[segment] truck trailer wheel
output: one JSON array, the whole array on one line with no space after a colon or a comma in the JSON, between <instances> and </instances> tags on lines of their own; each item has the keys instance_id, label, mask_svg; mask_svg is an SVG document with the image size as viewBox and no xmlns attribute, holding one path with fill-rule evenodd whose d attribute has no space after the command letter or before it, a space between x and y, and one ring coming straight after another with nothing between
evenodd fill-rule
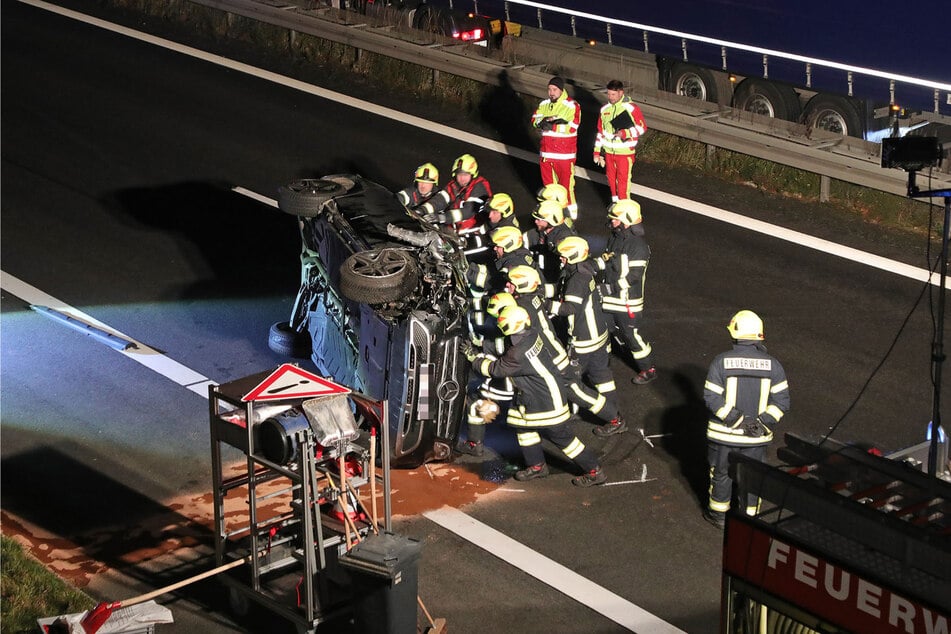
<instances>
[{"instance_id":1,"label":"truck trailer wheel","mask_svg":"<svg viewBox=\"0 0 951 634\"><path fill-rule=\"evenodd\" d=\"M324 204L335 196L344 193L347 189L338 182L326 179L302 179L285 186L280 187L278 191L278 205L280 210L291 215L303 217L314 217L320 212Z\"/></svg>"},{"instance_id":2,"label":"truck trailer wheel","mask_svg":"<svg viewBox=\"0 0 951 634\"><path fill-rule=\"evenodd\" d=\"M735 108L745 111L787 121L798 121L801 110L797 93L789 86L755 78L749 78L740 83L735 92L733 103Z\"/></svg>"},{"instance_id":3,"label":"truck trailer wheel","mask_svg":"<svg viewBox=\"0 0 951 634\"><path fill-rule=\"evenodd\" d=\"M308 333L299 333L290 326L288 321L274 323L269 330L268 346L272 351L280 355L295 358L309 358L311 351L311 341Z\"/></svg>"},{"instance_id":4,"label":"truck trailer wheel","mask_svg":"<svg viewBox=\"0 0 951 634\"><path fill-rule=\"evenodd\" d=\"M718 103L718 91L716 82L711 71L704 68L685 63L677 62L671 66L667 82L666 90L679 95L714 103Z\"/></svg>"},{"instance_id":5,"label":"truck trailer wheel","mask_svg":"<svg viewBox=\"0 0 951 634\"><path fill-rule=\"evenodd\" d=\"M824 130L846 136L863 137L863 128L862 119L858 110L850 99L821 93L814 96L806 105L803 118L807 128Z\"/></svg>"},{"instance_id":6,"label":"truck trailer wheel","mask_svg":"<svg viewBox=\"0 0 951 634\"><path fill-rule=\"evenodd\" d=\"M340 271L340 292L347 298L361 303L374 304L393 302L405 297L415 290L418 280L418 268L413 256L400 249L378 249L352 254L342 265Z\"/></svg>"}]
</instances>

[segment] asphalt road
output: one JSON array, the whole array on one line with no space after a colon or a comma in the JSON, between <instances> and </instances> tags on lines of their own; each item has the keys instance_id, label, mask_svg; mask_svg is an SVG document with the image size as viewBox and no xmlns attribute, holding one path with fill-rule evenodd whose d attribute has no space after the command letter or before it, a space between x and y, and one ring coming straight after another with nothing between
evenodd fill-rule
<instances>
[{"instance_id":1,"label":"asphalt road","mask_svg":"<svg viewBox=\"0 0 951 634\"><path fill-rule=\"evenodd\" d=\"M2 270L131 336L215 382L225 382L284 362L266 347L267 327L287 316L298 280L298 244L294 219L230 191L235 185L273 197L278 185L301 176L356 170L395 189L425 160L446 169L461 152L474 152L495 190L511 193L523 218L539 183L535 165L435 133L68 20L16 2L2 4ZM717 632L721 535L699 519L705 495L702 384L708 362L728 345L725 323L738 308L753 308L765 318L768 343L788 371L793 406L785 426L801 434L822 435L863 394L834 435L841 441L870 441L889 451L917 442L931 416L930 350L932 320L919 282L642 197L652 255L647 307L661 378L650 386L622 389L622 405L632 426L667 435L651 449L634 432L604 442L580 429L616 482L637 479L646 467L650 482L575 491L563 464L545 481L507 486L463 508L465 513L686 632ZM149 555L155 532L200 551L204 533L193 530L180 500L198 499L210 489L206 402L201 396L31 311L4 285L2 300L2 505L5 530L26 525L48 548L79 544L65 559L75 563L94 558L104 566L77 563L97 599L134 595L207 563ZM399 518L397 530L424 540L419 585L432 613L448 618L453 632L624 632L620 625L421 516ZM773 199L753 189L722 185L697 174L668 170L645 161L637 167L637 182L922 267L925 242L858 225L816 205ZM303 68L243 46L227 46L219 53L515 145L526 142L503 122L525 116L503 92L488 92L478 117L466 118L319 68ZM208 582L168 600L178 622L160 631L275 631L267 616L234 624L215 585ZM596 243L607 236L603 218L606 189L584 179L578 183L582 233ZM504 452L510 446L505 429L495 427L489 442ZM618 383L629 386L630 369L615 361ZM192 35L161 31L197 45Z\"/></svg>"}]
</instances>

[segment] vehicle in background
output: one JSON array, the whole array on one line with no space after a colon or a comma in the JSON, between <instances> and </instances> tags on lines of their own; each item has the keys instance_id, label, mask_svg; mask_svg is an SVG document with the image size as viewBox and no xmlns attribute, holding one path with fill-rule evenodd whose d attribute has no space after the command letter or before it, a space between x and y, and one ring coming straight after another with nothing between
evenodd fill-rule
<instances>
[{"instance_id":1,"label":"vehicle in background","mask_svg":"<svg viewBox=\"0 0 951 634\"><path fill-rule=\"evenodd\" d=\"M584 0L429 0L430 5L467 9L534 28L576 36L592 43L603 42L648 53L656 57L662 90L842 134L878 141L892 133L898 114L903 133L915 126L929 126L928 133L947 137L951 113L951 62L943 2L928 0L915 4L913 11L852 0L831 4L815 0L794 3L758 2L754 0L673 0L661 3L635 3L628 0L602 0L595 4Z\"/></svg>"},{"instance_id":2,"label":"vehicle in background","mask_svg":"<svg viewBox=\"0 0 951 634\"><path fill-rule=\"evenodd\" d=\"M289 320L271 326L268 345L277 354L311 359L320 373L373 399L388 402L392 466L417 466L425 461L450 459L463 417L469 364L459 351L468 305L466 278L467 261L454 233L442 231L410 214L386 188L358 175L345 174L297 181L279 190L279 209L298 218L302 238L301 283Z\"/></svg>"}]
</instances>

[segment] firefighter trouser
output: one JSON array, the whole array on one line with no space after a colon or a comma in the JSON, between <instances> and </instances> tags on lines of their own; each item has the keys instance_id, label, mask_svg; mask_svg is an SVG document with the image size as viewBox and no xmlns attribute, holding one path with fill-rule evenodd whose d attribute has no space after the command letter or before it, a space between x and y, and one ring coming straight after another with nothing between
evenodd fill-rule
<instances>
[{"instance_id":1,"label":"firefighter trouser","mask_svg":"<svg viewBox=\"0 0 951 634\"><path fill-rule=\"evenodd\" d=\"M631 318L626 312L604 312L607 317L612 334L616 336L631 355L637 370L647 370L654 366L652 348L649 342L644 338L642 325L644 320L643 314L638 313Z\"/></svg>"},{"instance_id":2,"label":"firefighter trouser","mask_svg":"<svg viewBox=\"0 0 951 634\"><path fill-rule=\"evenodd\" d=\"M574 175L575 159L558 159L540 158L540 165L541 178L544 185L556 183L565 187L568 193L568 202L566 210L567 216L573 220L577 219L577 213L578 207L575 199L574 190Z\"/></svg>"},{"instance_id":3,"label":"firefighter trouser","mask_svg":"<svg viewBox=\"0 0 951 634\"><path fill-rule=\"evenodd\" d=\"M728 457L730 453L734 452L742 454L759 461L765 461L767 445L743 447L732 446L708 441L708 460L710 467L710 482L708 507L711 514L717 517L723 517L730 507L732 495L732 480L729 474L729 464ZM745 512L751 515L758 511L759 501L757 496L739 491L738 496L739 503L746 505Z\"/></svg>"},{"instance_id":4,"label":"firefighter trouser","mask_svg":"<svg viewBox=\"0 0 951 634\"><path fill-rule=\"evenodd\" d=\"M630 185L632 181L633 168L635 160L634 154L626 155L622 155L607 153L605 155L605 170L606 176L612 197L612 202L629 198Z\"/></svg>"},{"instance_id":5,"label":"firefighter trouser","mask_svg":"<svg viewBox=\"0 0 951 634\"><path fill-rule=\"evenodd\" d=\"M565 391L565 396L568 401L581 409L587 410L606 423L617 419L618 411L615 399L610 399L604 394L594 388L588 386L583 380L583 368L580 360L570 362L563 373L569 389Z\"/></svg>"},{"instance_id":6,"label":"firefighter trouser","mask_svg":"<svg viewBox=\"0 0 951 634\"><path fill-rule=\"evenodd\" d=\"M595 454L589 449L569 430L568 423L561 423L552 426L532 427L513 425L516 429L517 437L526 465L531 466L540 465L545 463L544 453L541 445L542 435L546 438L579 466L585 472L591 471L600 467Z\"/></svg>"},{"instance_id":7,"label":"firefighter trouser","mask_svg":"<svg viewBox=\"0 0 951 634\"><path fill-rule=\"evenodd\" d=\"M607 401L605 408L609 410L618 410L617 401L616 385L613 374L610 368L610 348L607 344L592 352L582 353L576 352L581 376L603 396Z\"/></svg>"}]
</instances>

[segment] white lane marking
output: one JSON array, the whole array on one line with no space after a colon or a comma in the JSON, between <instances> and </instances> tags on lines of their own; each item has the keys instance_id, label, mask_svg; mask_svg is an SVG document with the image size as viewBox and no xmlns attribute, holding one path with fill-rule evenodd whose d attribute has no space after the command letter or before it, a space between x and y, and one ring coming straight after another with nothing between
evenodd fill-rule
<instances>
[{"instance_id":1,"label":"white lane marking","mask_svg":"<svg viewBox=\"0 0 951 634\"><path fill-rule=\"evenodd\" d=\"M208 387L213 381L183 365L145 344L119 331L8 273L0 270L0 287L30 304L46 306L112 334L134 343L136 347L118 352L195 393L208 398Z\"/></svg>"},{"instance_id":2,"label":"white lane marking","mask_svg":"<svg viewBox=\"0 0 951 634\"><path fill-rule=\"evenodd\" d=\"M523 571L571 598L587 606L618 624L638 634L683 634L681 630L644 610L635 604L581 576L562 565L530 549L500 532L452 507L445 506L439 509L422 513L426 518Z\"/></svg>"},{"instance_id":3,"label":"white lane marking","mask_svg":"<svg viewBox=\"0 0 951 634\"><path fill-rule=\"evenodd\" d=\"M131 29L38 0L19 0L24 3L125 36L313 95L434 133L478 147L534 163L538 160L537 154L388 108L338 92L325 89L285 76ZM912 266L812 236L644 186L635 184L632 191L639 196L677 207L689 212L783 240L828 254L922 282L940 285L940 275L919 267ZM577 167L575 176L606 185L606 176ZM946 283L946 288L951 288L951 278Z\"/></svg>"}]
</instances>

